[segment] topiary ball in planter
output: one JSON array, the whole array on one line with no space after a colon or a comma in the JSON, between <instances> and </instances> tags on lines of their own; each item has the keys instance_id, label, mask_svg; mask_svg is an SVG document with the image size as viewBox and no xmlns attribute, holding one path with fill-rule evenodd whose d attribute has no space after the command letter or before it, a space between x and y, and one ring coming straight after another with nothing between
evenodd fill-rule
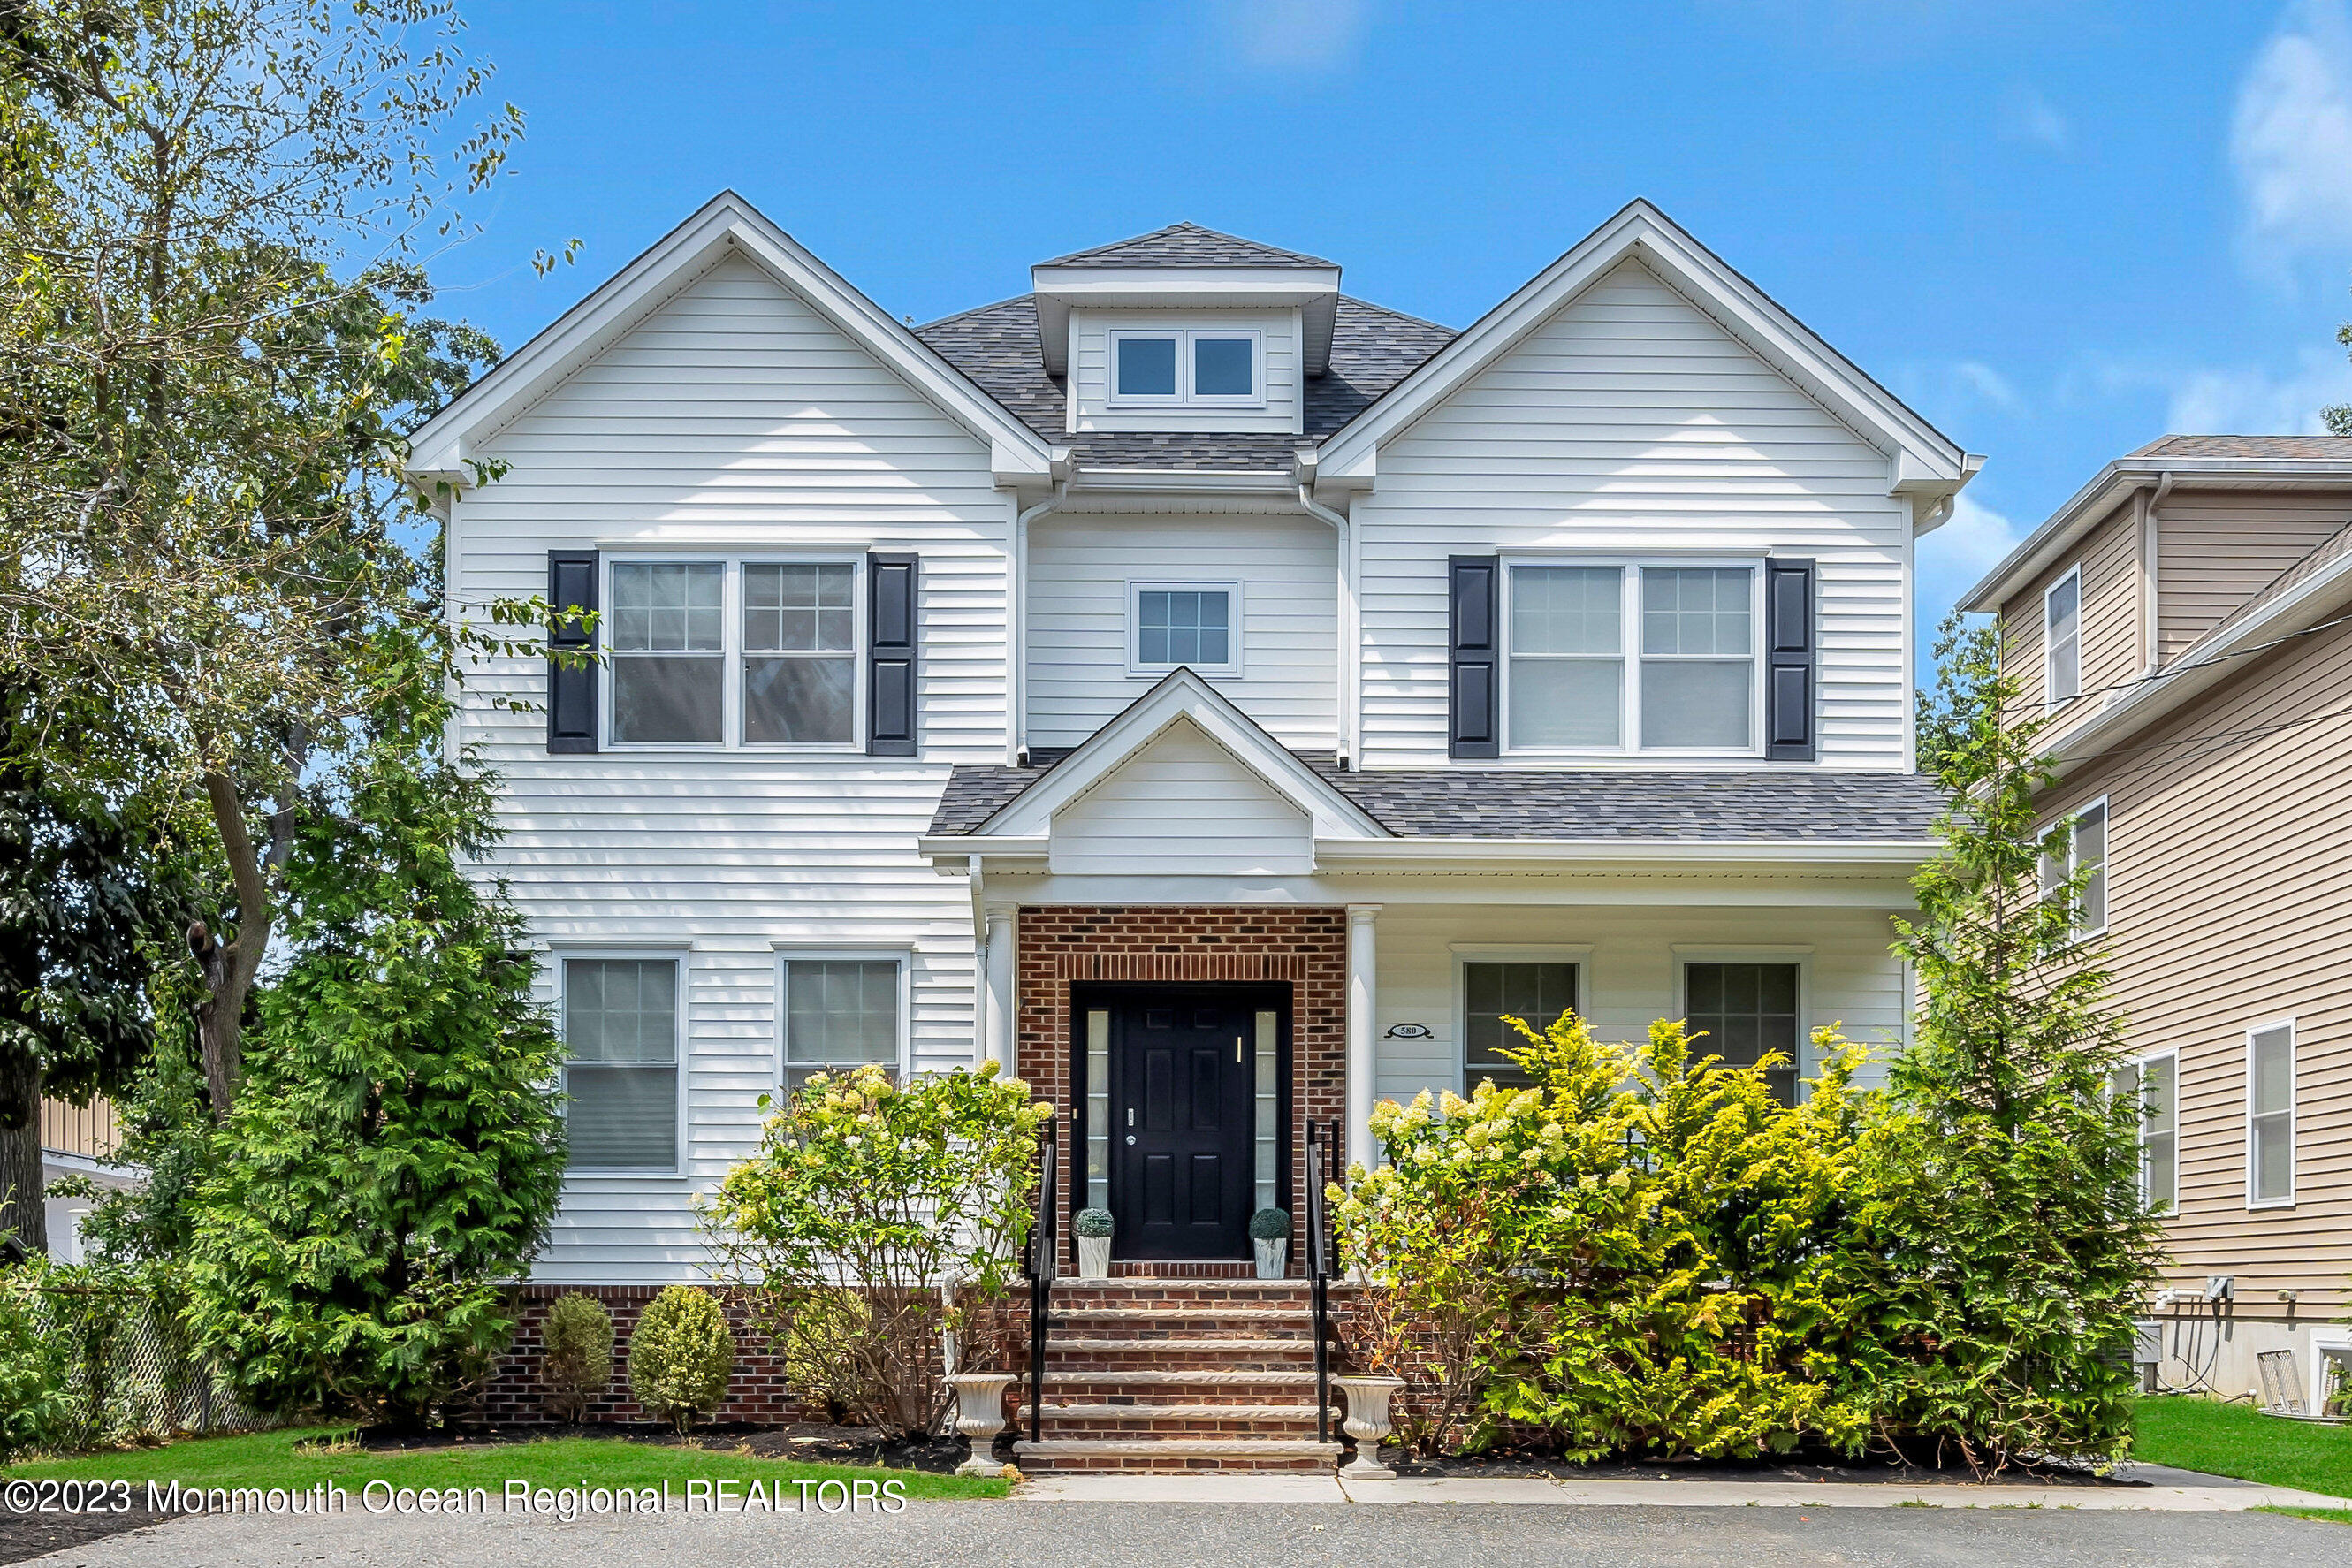
<instances>
[{"instance_id":1,"label":"topiary ball in planter","mask_svg":"<svg viewBox=\"0 0 2352 1568\"><path fill-rule=\"evenodd\" d=\"M1255 1212L1247 1226L1252 1241L1256 1278L1263 1279L1280 1279L1286 1274L1290 1217L1286 1211L1267 1206Z\"/></svg>"},{"instance_id":2,"label":"topiary ball in planter","mask_svg":"<svg viewBox=\"0 0 2352 1568\"><path fill-rule=\"evenodd\" d=\"M1080 1279L1102 1279L1109 1277L1111 1238L1115 1228L1114 1217L1109 1211L1098 1207L1079 1210L1073 1220Z\"/></svg>"},{"instance_id":3,"label":"topiary ball in planter","mask_svg":"<svg viewBox=\"0 0 2352 1568\"><path fill-rule=\"evenodd\" d=\"M1291 1231L1291 1218L1286 1211L1275 1207L1265 1207L1255 1211L1250 1218L1248 1228L1251 1238L1255 1241L1287 1240Z\"/></svg>"},{"instance_id":4,"label":"topiary ball in planter","mask_svg":"<svg viewBox=\"0 0 2352 1568\"><path fill-rule=\"evenodd\" d=\"M1109 1238L1115 1232L1115 1219L1108 1209L1091 1208L1080 1209L1074 1217L1073 1232L1081 1238ZM1284 1230L1286 1235L1286 1220Z\"/></svg>"}]
</instances>

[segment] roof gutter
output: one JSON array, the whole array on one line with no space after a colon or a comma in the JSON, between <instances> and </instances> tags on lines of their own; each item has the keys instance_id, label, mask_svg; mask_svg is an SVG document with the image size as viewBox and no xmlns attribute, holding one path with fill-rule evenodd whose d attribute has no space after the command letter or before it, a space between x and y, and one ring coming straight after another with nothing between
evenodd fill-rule
<instances>
[{"instance_id":1,"label":"roof gutter","mask_svg":"<svg viewBox=\"0 0 2352 1568\"><path fill-rule=\"evenodd\" d=\"M1336 539L1338 612L1337 682L1339 709L1337 729L1336 763L1340 772L1354 772L1360 753L1361 660L1359 542L1348 515L1315 500L1313 493L1317 455L1313 448L1301 448L1297 454L1298 501L1307 513L1334 527Z\"/></svg>"},{"instance_id":2,"label":"roof gutter","mask_svg":"<svg viewBox=\"0 0 2352 1568\"><path fill-rule=\"evenodd\" d=\"M1014 766L1029 765L1025 669L1027 555L1030 523L1058 510L1070 493L1071 479L1064 479L1040 503L1017 512L1006 567L1007 633L1010 645L1006 673L1008 712L1008 762Z\"/></svg>"},{"instance_id":3,"label":"roof gutter","mask_svg":"<svg viewBox=\"0 0 2352 1568\"><path fill-rule=\"evenodd\" d=\"M1636 839L1480 839L1431 837L1406 839L1316 839L1314 854L1319 868L1366 871L1386 865L1424 869L1453 863L1488 871L1512 865L1537 865L1554 869L1580 863L1665 862L1671 864L1874 868L1905 874L1939 851L1933 839L1874 841ZM1046 837L947 835L920 837L918 851L928 859L976 864L986 858L1039 861L1048 857L1050 845Z\"/></svg>"}]
</instances>

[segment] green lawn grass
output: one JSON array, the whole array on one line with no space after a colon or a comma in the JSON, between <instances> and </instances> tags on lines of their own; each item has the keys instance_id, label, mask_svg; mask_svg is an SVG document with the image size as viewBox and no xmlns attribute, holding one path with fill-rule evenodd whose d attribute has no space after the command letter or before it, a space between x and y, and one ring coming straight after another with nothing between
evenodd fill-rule
<instances>
[{"instance_id":1,"label":"green lawn grass","mask_svg":"<svg viewBox=\"0 0 2352 1568\"><path fill-rule=\"evenodd\" d=\"M2138 1400L2135 1459L2347 1498L2352 1496L2352 1427L2293 1421L2262 1415L2249 1406L2186 1396L2156 1396ZM2341 1522L2352 1524L2352 1510L2278 1510Z\"/></svg>"},{"instance_id":2,"label":"green lawn grass","mask_svg":"<svg viewBox=\"0 0 2352 1568\"><path fill-rule=\"evenodd\" d=\"M570 1437L404 1451L328 1446L341 1433L320 1428L193 1439L154 1447L119 1450L15 1465L0 1472L9 1477L130 1480L141 1490L148 1479L194 1487L307 1489L317 1483L337 1484L356 1494L368 1480L382 1479L395 1488L484 1488L496 1505L509 1479L541 1487L659 1488L666 1479L679 1502L688 1479L764 1479L772 1492L798 1479L898 1479L910 1499L1003 1498L1010 1489L1006 1480L759 1458L718 1436L692 1448L605 1438Z\"/></svg>"}]
</instances>

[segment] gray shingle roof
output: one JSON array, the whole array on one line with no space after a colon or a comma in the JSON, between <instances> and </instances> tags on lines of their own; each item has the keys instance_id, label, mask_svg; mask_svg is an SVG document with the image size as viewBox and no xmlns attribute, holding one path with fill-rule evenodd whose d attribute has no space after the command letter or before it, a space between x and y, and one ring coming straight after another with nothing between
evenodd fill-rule
<instances>
[{"instance_id":1,"label":"gray shingle roof","mask_svg":"<svg viewBox=\"0 0 2352 1568\"><path fill-rule=\"evenodd\" d=\"M2318 436L2168 435L2129 455L2134 458L2165 458L2236 459L2352 460L2352 437Z\"/></svg>"},{"instance_id":2,"label":"gray shingle roof","mask_svg":"<svg viewBox=\"0 0 2352 1568\"><path fill-rule=\"evenodd\" d=\"M1455 334L1451 329L1342 295L1338 303L1328 373L1306 381L1304 435L1243 433L1150 433L1072 437L1066 432L1065 388L1044 369L1034 297L1022 295L916 328L919 337L1042 437L1055 443L1071 442L1079 467L1266 471L1286 468L1292 449L1333 433L1444 347Z\"/></svg>"},{"instance_id":3,"label":"gray shingle roof","mask_svg":"<svg viewBox=\"0 0 2352 1568\"><path fill-rule=\"evenodd\" d=\"M1911 842L1927 839L1948 802L1935 782L1918 773L1753 770L1733 772L1532 771L1463 768L1337 772L1328 756L1301 757L1384 827L1402 837L1460 837L1491 839ZM1052 769L1045 764L1027 768L956 766L929 831L934 836L968 835Z\"/></svg>"},{"instance_id":4,"label":"gray shingle roof","mask_svg":"<svg viewBox=\"0 0 2352 1568\"><path fill-rule=\"evenodd\" d=\"M1154 267L1191 268L1233 266L1331 268L1338 265L1326 259L1268 246L1182 221L1149 233L1062 256L1037 265L1048 267L1089 268Z\"/></svg>"}]
</instances>

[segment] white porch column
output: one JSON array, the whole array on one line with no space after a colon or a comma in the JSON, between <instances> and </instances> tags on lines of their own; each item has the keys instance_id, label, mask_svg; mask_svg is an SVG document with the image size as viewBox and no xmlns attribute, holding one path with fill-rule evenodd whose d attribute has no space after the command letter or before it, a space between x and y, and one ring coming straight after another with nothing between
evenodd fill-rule
<instances>
[{"instance_id":1,"label":"white porch column","mask_svg":"<svg viewBox=\"0 0 2352 1568\"><path fill-rule=\"evenodd\" d=\"M1009 1075L1014 1068L1017 974L1017 903L990 902L983 907L986 931L984 945L985 996L983 1032L985 1055Z\"/></svg>"},{"instance_id":2,"label":"white porch column","mask_svg":"<svg viewBox=\"0 0 2352 1568\"><path fill-rule=\"evenodd\" d=\"M1368 1125L1374 1101L1377 978L1375 920L1381 907L1375 903L1348 905L1348 985L1346 1009L1346 1129L1345 1157L1349 1164L1361 1163L1369 1169L1377 1163L1377 1151Z\"/></svg>"}]
</instances>

